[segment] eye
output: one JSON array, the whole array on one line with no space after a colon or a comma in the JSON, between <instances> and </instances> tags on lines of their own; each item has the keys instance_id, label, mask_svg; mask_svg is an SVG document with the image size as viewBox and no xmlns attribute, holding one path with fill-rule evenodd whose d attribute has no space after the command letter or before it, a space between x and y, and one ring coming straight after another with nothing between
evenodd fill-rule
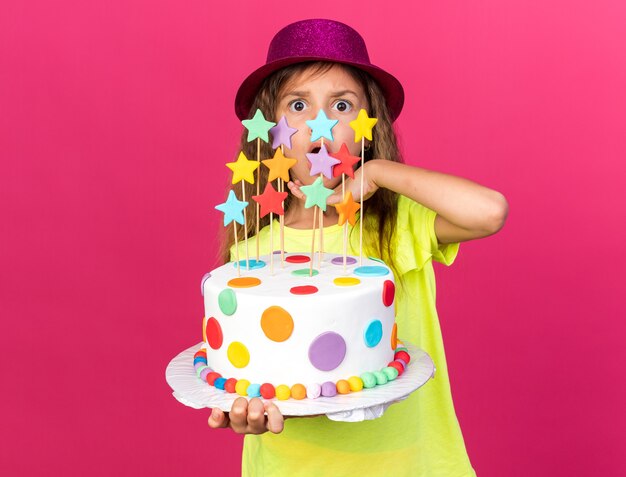
<instances>
[{"instance_id":1,"label":"eye","mask_svg":"<svg viewBox=\"0 0 626 477\"><path fill-rule=\"evenodd\" d=\"M352 105L349 101L345 100L339 100L333 105L333 109L335 109L340 112L348 112L352 109Z\"/></svg>"},{"instance_id":2,"label":"eye","mask_svg":"<svg viewBox=\"0 0 626 477\"><path fill-rule=\"evenodd\" d=\"M306 104L304 101L300 100L294 100L290 102L288 106L289 106L290 111L295 112L300 112L305 110L306 108Z\"/></svg>"}]
</instances>

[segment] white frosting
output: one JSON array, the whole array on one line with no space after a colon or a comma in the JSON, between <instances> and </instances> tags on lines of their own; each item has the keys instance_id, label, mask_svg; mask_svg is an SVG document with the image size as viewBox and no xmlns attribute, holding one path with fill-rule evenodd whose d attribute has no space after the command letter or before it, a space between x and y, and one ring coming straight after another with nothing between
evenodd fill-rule
<instances>
[{"instance_id":1,"label":"white frosting","mask_svg":"<svg viewBox=\"0 0 626 477\"><path fill-rule=\"evenodd\" d=\"M260 257L267 265L260 269L246 271L242 266L241 277L258 277L262 284L250 288L231 288L226 283L237 277L237 267L231 262L213 270L203 286L206 318L214 317L219 323L223 334L222 346L216 350L206 345L208 366L226 378L246 379L253 383L285 384L289 386L298 383L306 385L344 379L370 371L380 370L393 360L393 351L391 347L391 335L394 322L394 306L385 306L383 302L383 283L394 279L391 271L383 276L355 276L354 271L360 264L349 265L345 274L343 265L332 264L330 260L338 255L325 253L320 268L316 258L314 268L321 272L315 276L293 276L293 270L309 269L309 263L285 263L281 270L280 255L274 255L274 275L270 274L269 256ZM309 358L309 347L316 337L325 332L337 332L346 342L345 357L339 366L329 371L322 371L313 366ZM270 306L279 306L286 310L294 320L293 332L287 340L278 342L269 339L261 327L261 318L264 311ZM249 363L244 368L237 368L228 360L227 351L231 342L239 342L245 345L250 355ZM236 312L229 316L221 311L218 301L219 293L228 288L235 292L237 303ZM368 347L365 340L365 330L374 319L382 322L382 337L376 346ZM319 292L309 295L295 295L290 292L291 287L312 285L318 288ZM339 286L333 283L335 277L358 277L360 284L352 286ZM364 258L363 266L387 267L380 262Z\"/></svg>"}]
</instances>

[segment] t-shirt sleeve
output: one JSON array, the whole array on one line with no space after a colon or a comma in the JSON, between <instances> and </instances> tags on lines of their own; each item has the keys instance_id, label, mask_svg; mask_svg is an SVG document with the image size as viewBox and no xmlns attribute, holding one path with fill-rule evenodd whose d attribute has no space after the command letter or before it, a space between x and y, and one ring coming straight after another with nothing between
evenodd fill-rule
<instances>
[{"instance_id":1,"label":"t-shirt sleeve","mask_svg":"<svg viewBox=\"0 0 626 477\"><path fill-rule=\"evenodd\" d=\"M459 243L443 244L438 243L434 227L436 212L404 196L400 196L398 202L397 232L395 241L397 246L396 255L396 261L398 270L402 275L414 269L420 269L431 259L449 266L454 262L459 250Z\"/></svg>"}]
</instances>

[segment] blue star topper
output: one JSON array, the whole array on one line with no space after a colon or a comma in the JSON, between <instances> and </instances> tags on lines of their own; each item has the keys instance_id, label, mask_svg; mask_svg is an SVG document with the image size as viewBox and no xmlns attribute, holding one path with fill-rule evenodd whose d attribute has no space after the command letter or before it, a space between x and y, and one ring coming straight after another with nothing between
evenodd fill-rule
<instances>
[{"instance_id":1,"label":"blue star topper","mask_svg":"<svg viewBox=\"0 0 626 477\"><path fill-rule=\"evenodd\" d=\"M224 226L227 226L233 220L242 225L244 224L244 219L243 210L248 206L248 202L238 200L233 190L230 190L227 201L214 207L216 209L224 213Z\"/></svg>"},{"instance_id":2,"label":"blue star topper","mask_svg":"<svg viewBox=\"0 0 626 477\"><path fill-rule=\"evenodd\" d=\"M323 137L333 142L332 128L338 123L338 120L332 120L328 119L328 118L323 110L319 110L317 117L313 120L307 120L306 123L312 130L311 138L311 142L314 142Z\"/></svg>"}]
</instances>

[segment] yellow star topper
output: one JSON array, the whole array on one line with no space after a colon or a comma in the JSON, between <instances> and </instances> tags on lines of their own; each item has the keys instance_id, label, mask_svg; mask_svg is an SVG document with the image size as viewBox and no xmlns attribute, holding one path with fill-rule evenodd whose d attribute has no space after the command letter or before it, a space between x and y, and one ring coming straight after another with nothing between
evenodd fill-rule
<instances>
[{"instance_id":1,"label":"yellow star topper","mask_svg":"<svg viewBox=\"0 0 626 477\"><path fill-rule=\"evenodd\" d=\"M371 141L372 139L372 130L377 122L377 118L371 118L370 119L365 109L361 109L358 114L357 118L349 123L350 127L355 131L355 142L359 142L364 137Z\"/></svg>"},{"instance_id":2,"label":"yellow star topper","mask_svg":"<svg viewBox=\"0 0 626 477\"><path fill-rule=\"evenodd\" d=\"M289 158L285 157L281 150L277 149L273 158L261 161L269 170L269 174L268 181L272 181L278 178L282 179L286 182L290 181L289 173L289 169L293 167L297 163L296 159Z\"/></svg>"},{"instance_id":3,"label":"yellow star topper","mask_svg":"<svg viewBox=\"0 0 626 477\"><path fill-rule=\"evenodd\" d=\"M240 151L237 161L231 163L227 163L226 166L233 171L232 184L235 184L243 180L244 180L254 185L254 171L259 167L259 163L255 161L248 160L244 153Z\"/></svg>"},{"instance_id":4,"label":"yellow star topper","mask_svg":"<svg viewBox=\"0 0 626 477\"><path fill-rule=\"evenodd\" d=\"M343 225L347 220L351 225L355 225L356 221L356 213L360 208L360 204L353 200L352 192L348 191L342 202L334 205L334 206L339 214L338 225Z\"/></svg>"}]
</instances>

